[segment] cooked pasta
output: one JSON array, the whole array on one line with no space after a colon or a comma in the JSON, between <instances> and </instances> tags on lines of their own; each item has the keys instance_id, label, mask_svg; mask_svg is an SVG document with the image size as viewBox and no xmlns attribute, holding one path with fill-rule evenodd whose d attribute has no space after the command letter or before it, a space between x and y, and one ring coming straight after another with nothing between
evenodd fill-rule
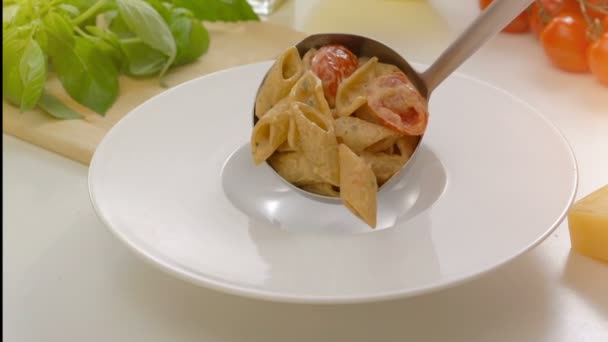
<instances>
[{"instance_id":1,"label":"cooked pasta","mask_svg":"<svg viewBox=\"0 0 608 342\"><path fill-rule=\"evenodd\" d=\"M384 153L383 152L377 153L363 151L360 155L371 167L372 170L376 177L377 182L380 187L383 184L387 181L403 167L408 158L400 155Z\"/></svg>"},{"instance_id":2,"label":"cooked pasta","mask_svg":"<svg viewBox=\"0 0 608 342\"><path fill-rule=\"evenodd\" d=\"M321 120L321 114L311 107L304 104L294 106L293 116L294 115L298 133L299 141L299 145L305 157L309 160L313 167L313 171L328 183L339 186L339 172L337 154L337 140L332 127L327 125Z\"/></svg>"},{"instance_id":3,"label":"cooked pasta","mask_svg":"<svg viewBox=\"0 0 608 342\"><path fill-rule=\"evenodd\" d=\"M376 227L376 203L377 185L376 176L367 162L348 148L345 144L340 144L339 149L340 177L340 196L345 206L369 225L372 227Z\"/></svg>"},{"instance_id":4,"label":"cooked pasta","mask_svg":"<svg viewBox=\"0 0 608 342\"><path fill-rule=\"evenodd\" d=\"M306 70L310 70L311 62L312 64L312 59L316 53L317 51L317 49L311 49L307 51L302 58L303 63L305 71Z\"/></svg>"},{"instance_id":5,"label":"cooked pasta","mask_svg":"<svg viewBox=\"0 0 608 342\"><path fill-rule=\"evenodd\" d=\"M340 117L350 115L361 106L367 102L366 93L366 86L370 80L374 78L376 71L375 67L376 67L378 60L375 56L357 69L354 73L344 80L338 87L336 98L336 115Z\"/></svg>"},{"instance_id":6,"label":"cooked pasta","mask_svg":"<svg viewBox=\"0 0 608 342\"><path fill-rule=\"evenodd\" d=\"M290 102L286 101L280 101L261 119L257 123L254 128L251 139L251 143L254 162L258 165L268 158L287 140L290 120Z\"/></svg>"},{"instance_id":7,"label":"cooked pasta","mask_svg":"<svg viewBox=\"0 0 608 342\"><path fill-rule=\"evenodd\" d=\"M309 192L320 195L324 196L333 197L338 197L340 196L340 192L334 188L337 188L328 183L312 183L314 184L310 184L301 186L302 189Z\"/></svg>"},{"instance_id":8,"label":"cooked pasta","mask_svg":"<svg viewBox=\"0 0 608 342\"><path fill-rule=\"evenodd\" d=\"M292 47L282 54L273 65L267 74L265 80L260 89L255 102L255 114L258 118L262 118L274 105L287 95L292 87L302 75L304 71L304 67L299 54L296 48Z\"/></svg>"},{"instance_id":9,"label":"cooked pasta","mask_svg":"<svg viewBox=\"0 0 608 342\"><path fill-rule=\"evenodd\" d=\"M378 189L401 170L414 153L426 126L428 114L426 101L417 93L405 75L396 66L382 62L373 56L356 56L342 45L328 45L306 51L302 57L295 48L290 48L278 58L269 71L260 88L256 101L255 113L258 119L251 136L251 144L254 163L259 164L265 161L286 181L310 193L330 197L338 197L348 209L372 228L376 225L377 199Z\"/></svg>"},{"instance_id":10,"label":"cooked pasta","mask_svg":"<svg viewBox=\"0 0 608 342\"><path fill-rule=\"evenodd\" d=\"M309 160L300 152L287 152L285 153L274 153L269 159L270 164L285 180L298 186L315 184L325 182L318 174L313 171L313 167Z\"/></svg>"},{"instance_id":11,"label":"cooked pasta","mask_svg":"<svg viewBox=\"0 0 608 342\"><path fill-rule=\"evenodd\" d=\"M307 71L294 85L289 94L292 101L305 103L319 111L328 117L332 116L330 108L328 103L324 96L322 84L321 80L316 75L310 71Z\"/></svg>"},{"instance_id":12,"label":"cooked pasta","mask_svg":"<svg viewBox=\"0 0 608 342\"><path fill-rule=\"evenodd\" d=\"M336 136L354 152L359 153L377 143L384 141L395 141L399 136L399 134L385 127L351 116L337 118L334 123L335 126Z\"/></svg>"}]
</instances>

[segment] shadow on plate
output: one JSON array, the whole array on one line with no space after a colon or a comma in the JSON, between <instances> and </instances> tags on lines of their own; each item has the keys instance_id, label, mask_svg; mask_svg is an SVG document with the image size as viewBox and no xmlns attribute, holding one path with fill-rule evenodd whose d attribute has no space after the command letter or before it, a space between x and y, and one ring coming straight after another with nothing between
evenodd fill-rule
<instances>
[{"instance_id":1,"label":"shadow on plate","mask_svg":"<svg viewBox=\"0 0 608 342\"><path fill-rule=\"evenodd\" d=\"M385 229L413 218L428 209L439 199L447 184L447 176L444 167L433 151L424 145L420 146L416 158L407 171L397 174L378 195L378 216L376 229L372 230L352 214L340 203L327 203L308 198L293 190L279 178L267 164L255 166L251 158L250 145L246 144L232 153L222 169L222 186L227 197L234 206L254 220L269 223L282 229L294 232L357 233L365 233Z\"/></svg>"}]
</instances>

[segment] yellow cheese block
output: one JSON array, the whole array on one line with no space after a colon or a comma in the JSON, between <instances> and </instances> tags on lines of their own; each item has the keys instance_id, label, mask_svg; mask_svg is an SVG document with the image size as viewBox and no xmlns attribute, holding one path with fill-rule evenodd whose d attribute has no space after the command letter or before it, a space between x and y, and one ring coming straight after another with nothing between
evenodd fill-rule
<instances>
[{"instance_id":1,"label":"yellow cheese block","mask_svg":"<svg viewBox=\"0 0 608 342\"><path fill-rule=\"evenodd\" d=\"M569 213L568 218L569 228L572 248L582 254L608 263L608 184L575 203Z\"/></svg>"}]
</instances>

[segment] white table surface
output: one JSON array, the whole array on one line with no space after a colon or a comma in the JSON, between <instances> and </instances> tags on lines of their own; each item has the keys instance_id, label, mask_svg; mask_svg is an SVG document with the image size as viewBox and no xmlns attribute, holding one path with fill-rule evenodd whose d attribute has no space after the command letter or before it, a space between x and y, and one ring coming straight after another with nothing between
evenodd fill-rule
<instances>
[{"instance_id":1,"label":"white table surface","mask_svg":"<svg viewBox=\"0 0 608 342\"><path fill-rule=\"evenodd\" d=\"M86 167L3 134L4 219L3 224L3 336L5 341L31 342L100 341L365 341L377 340L402 341L608 341L608 266L571 252L566 221L539 246L505 266L475 280L453 288L419 297L388 302L339 306L292 305L245 299L194 286L172 277L143 262L112 236L95 216L88 197ZM573 146L580 169L579 198L608 182L608 88L602 87L589 76L571 75L552 69L532 37L501 34L490 42L459 70L505 88L535 106L562 130ZM477 13L476 1L437 0L428 2L349 0L288 1L269 20L308 32L343 31L365 34L386 41L412 61L429 63Z\"/></svg>"}]
</instances>

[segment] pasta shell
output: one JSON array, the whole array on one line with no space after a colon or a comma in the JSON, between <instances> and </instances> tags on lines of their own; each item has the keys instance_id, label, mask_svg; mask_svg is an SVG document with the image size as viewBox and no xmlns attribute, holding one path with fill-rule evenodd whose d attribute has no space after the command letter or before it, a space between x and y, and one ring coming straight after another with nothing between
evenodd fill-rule
<instances>
[{"instance_id":1,"label":"pasta shell","mask_svg":"<svg viewBox=\"0 0 608 342\"><path fill-rule=\"evenodd\" d=\"M376 177L370 166L365 160L358 156L345 145L340 143L339 148L340 178L340 197L344 205L352 212L359 217L371 227L375 229L376 223L377 199L377 192L378 188L377 184Z\"/></svg>"},{"instance_id":2,"label":"pasta shell","mask_svg":"<svg viewBox=\"0 0 608 342\"><path fill-rule=\"evenodd\" d=\"M298 51L294 46L282 54L273 65L267 74L260 88L255 101L255 114L258 118L262 118L275 104L288 95L290 90L304 72L304 67Z\"/></svg>"}]
</instances>

